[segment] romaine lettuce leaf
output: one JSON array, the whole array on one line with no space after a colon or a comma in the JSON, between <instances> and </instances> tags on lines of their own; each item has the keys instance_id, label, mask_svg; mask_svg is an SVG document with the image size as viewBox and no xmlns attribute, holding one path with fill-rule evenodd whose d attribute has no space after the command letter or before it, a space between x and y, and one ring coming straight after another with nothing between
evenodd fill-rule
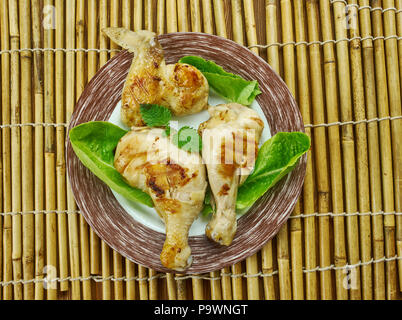
<instances>
[{"instance_id":1,"label":"romaine lettuce leaf","mask_svg":"<svg viewBox=\"0 0 402 320\"><path fill-rule=\"evenodd\" d=\"M277 134L265 143L259 151L256 162L254 171L240 187L238 193L236 205L237 209L244 209L252 205L271 188L286 175L294 169L302 155L304 155L310 148L311 143L309 138L306 134L299 132L294 132L288 133L282 132Z\"/></svg>"},{"instance_id":2,"label":"romaine lettuce leaf","mask_svg":"<svg viewBox=\"0 0 402 320\"><path fill-rule=\"evenodd\" d=\"M132 201L138 202L153 208L153 203L151 197L146 193L139 189L132 187L126 183L120 174L115 168L113 164L114 160L115 149L119 141L127 132L119 127L108 122L95 122L85 123L71 129L69 133L69 137L73 148L80 161L93 173L107 185L115 191Z\"/></svg>"},{"instance_id":3,"label":"romaine lettuce leaf","mask_svg":"<svg viewBox=\"0 0 402 320\"><path fill-rule=\"evenodd\" d=\"M261 92L257 81L248 81L237 75L227 72L220 66L211 61L204 60L203 58L195 56L187 56L182 58L179 62L191 65L195 67L203 73L212 89L222 97L232 102L238 103L247 106L251 105L255 99Z\"/></svg>"},{"instance_id":4,"label":"romaine lettuce leaf","mask_svg":"<svg viewBox=\"0 0 402 320\"><path fill-rule=\"evenodd\" d=\"M270 189L285 176L293 170L297 164L299 159L310 149L310 139L306 134L298 132L286 133L282 132L277 134L265 143L260 150L257 157L255 167L253 172L239 188L237 197L236 206L236 210L243 210L251 206ZM204 201L205 206L203 212L204 216L213 213L213 209L208 198L208 201Z\"/></svg>"}]
</instances>

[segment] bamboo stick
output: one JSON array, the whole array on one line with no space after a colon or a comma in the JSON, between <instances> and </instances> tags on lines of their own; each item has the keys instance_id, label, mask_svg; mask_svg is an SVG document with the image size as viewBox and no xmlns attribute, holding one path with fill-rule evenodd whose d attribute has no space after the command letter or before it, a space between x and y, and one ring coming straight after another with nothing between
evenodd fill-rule
<instances>
[{"instance_id":1,"label":"bamboo stick","mask_svg":"<svg viewBox=\"0 0 402 320\"><path fill-rule=\"evenodd\" d=\"M149 295L148 294L148 274L147 269L143 266L138 265L139 290L140 301L141 300L148 300Z\"/></svg>"},{"instance_id":2,"label":"bamboo stick","mask_svg":"<svg viewBox=\"0 0 402 320\"><path fill-rule=\"evenodd\" d=\"M122 8L121 12L122 16L122 24L123 28L125 28L131 30L131 13L132 15L131 6L131 1L129 0L122 0Z\"/></svg>"},{"instance_id":3,"label":"bamboo stick","mask_svg":"<svg viewBox=\"0 0 402 320\"><path fill-rule=\"evenodd\" d=\"M377 96L375 73L373 42L369 37L372 37L371 27L370 10L360 10L359 18L361 27L361 36L368 39L362 41L364 71L364 80L365 86L367 118L372 119L378 117L376 100ZM382 212L381 176L380 161L379 133L378 123L368 123L369 166L370 178L371 212ZM383 217L380 215L372 216L373 244L373 259L378 260L384 257ZM375 299L385 299L385 284L384 263L377 263L373 265L373 290ZM359 0L359 6L369 6L369 0Z\"/></svg>"},{"instance_id":4,"label":"bamboo stick","mask_svg":"<svg viewBox=\"0 0 402 320\"><path fill-rule=\"evenodd\" d=\"M34 210L33 187L33 144L32 127L26 126L21 128L21 154L22 176L22 210L25 212ZM23 280L30 280L34 278L34 219L33 214L24 214L22 218L23 253ZM21 90L24 94L21 95L21 123L32 123L31 80L32 52L26 51L21 54L21 72L24 76L21 79ZM21 48L27 48L31 46L31 9L29 0L19 1L19 16L21 32ZM33 283L26 283L24 286L24 300L34 300L34 287Z\"/></svg>"},{"instance_id":5,"label":"bamboo stick","mask_svg":"<svg viewBox=\"0 0 402 320\"><path fill-rule=\"evenodd\" d=\"M382 169L383 207L384 212L393 212L394 208L394 197L393 180L391 139L390 126L390 121L380 121L379 126L380 131L381 165ZM377 94L378 116L381 117L386 117L390 116L386 66L384 42L381 38L373 42L374 44L376 79ZM383 24L381 12L377 11L373 11L372 15L373 23L372 28L374 37L379 37L383 36ZM389 272L389 265L387 265L386 276L386 284L388 287L392 286L392 273ZM387 246L390 238L382 233L375 237L382 241L383 245L385 240L385 249ZM386 299L386 293L381 291L376 294L376 299ZM378 7L382 5L380 1L373 1L372 4L374 7ZM381 228L380 232L384 232ZM387 234L387 230L385 230L385 234ZM383 266L382 262L379 266ZM385 218L384 219L384 227L385 225ZM389 226L389 219L387 223ZM385 253L382 257L383 257L387 254Z\"/></svg>"},{"instance_id":6,"label":"bamboo stick","mask_svg":"<svg viewBox=\"0 0 402 320\"><path fill-rule=\"evenodd\" d=\"M134 0L134 31L141 30L143 29L143 18L142 20L143 14L143 1L141 0Z\"/></svg>"},{"instance_id":7,"label":"bamboo stick","mask_svg":"<svg viewBox=\"0 0 402 320\"><path fill-rule=\"evenodd\" d=\"M213 22L212 7L211 0L204 0L202 1L203 19L203 31L204 33L213 34L214 32Z\"/></svg>"},{"instance_id":8,"label":"bamboo stick","mask_svg":"<svg viewBox=\"0 0 402 320\"><path fill-rule=\"evenodd\" d=\"M111 300L111 281L107 279L110 277L110 249L105 242L101 241L102 270L102 300ZM108 49L108 38L102 33L102 29L109 26L108 15L108 7L107 0L100 0L99 5L99 29L100 33L99 38L99 48L104 50ZM105 50L99 53L99 64L101 68L108 60L108 54Z\"/></svg>"},{"instance_id":9,"label":"bamboo stick","mask_svg":"<svg viewBox=\"0 0 402 320\"><path fill-rule=\"evenodd\" d=\"M300 219L291 219L290 224L291 234L292 264L293 296L295 300L300 300L304 299L303 281L302 234L302 228ZM310 106L310 94L308 70L307 49L306 45L300 45L296 47L298 74L298 89L299 87L298 101L303 119L305 123L311 123ZM308 153L306 175L303 189L304 201L304 214L310 214L315 212L314 205L315 201L314 192L314 183L312 159L312 153L311 149ZM306 257L306 268L309 269L315 264L316 260L315 235L315 219L312 217L305 219ZM304 12L305 2L299 0L294 2L295 12L295 36L296 42L306 42L306 32L305 28L306 20ZM306 273L306 291L307 299L311 299L316 289L316 273ZM306 128L306 134L312 138L311 128ZM299 213L296 208L294 216Z\"/></svg>"},{"instance_id":10,"label":"bamboo stick","mask_svg":"<svg viewBox=\"0 0 402 320\"><path fill-rule=\"evenodd\" d=\"M388 38L385 42L387 70L389 94L389 99L390 113L391 117L401 116L401 87L399 75L398 58L398 44L396 38ZM398 212L402 212L402 146L400 137L402 136L402 119L391 121L392 150L394 174L394 192L395 206L394 210ZM384 223L386 239L385 245L387 257L394 257L395 255L402 256L402 250L397 252L395 248L395 243L397 243L398 248L401 249L401 243L399 238L395 239L395 230L396 224L394 215L387 215L384 219ZM396 261L387 261L386 266L390 279L387 289L387 298L393 300L397 298L397 270ZM386 38L397 34L394 10L386 10L383 15L384 21L384 35ZM384 0L383 3L384 10L395 7L395 0ZM398 231L397 236L401 236L402 229L402 225L398 224ZM400 275L402 275L402 269L399 269ZM399 217L397 222L402 222Z\"/></svg>"},{"instance_id":11,"label":"bamboo stick","mask_svg":"<svg viewBox=\"0 0 402 320\"><path fill-rule=\"evenodd\" d=\"M102 265L102 299L105 300L111 300L111 281L107 278L109 278L111 274L110 267L110 249L105 242L101 242Z\"/></svg>"},{"instance_id":12,"label":"bamboo stick","mask_svg":"<svg viewBox=\"0 0 402 320\"><path fill-rule=\"evenodd\" d=\"M56 165L57 205L57 210L61 212L66 211L66 193L65 186L66 182L65 173L65 161L64 150L65 136L63 127L56 127ZM64 123L64 108L65 103L64 96L64 53L58 50L55 54L55 104L56 110L55 118L57 123ZM57 216L58 231L59 273L61 279L66 279L68 276L68 253L67 230L67 218L65 213L59 213ZM55 1L56 11L55 48L63 48L65 36L64 33L64 3L59 1ZM62 281L60 284L60 291L67 291L69 287L69 281ZM71 20L71 17L66 18ZM75 283L74 290L76 285Z\"/></svg>"},{"instance_id":13,"label":"bamboo stick","mask_svg":"<svg viewBox=\"0 0 402 320\"><path fill-rule=\"evenodd\" d=\"M73 109L75 92L74 83L74 55L69 52L66 55L66 76L64 73L64 53L59 50L56 54L56 122L61 124L65 120L65 111L67 116L67 109ZM75 32L75 8L70 6L76 4L72 2L67 3L66 20L66 36L64 33L64 13L65 1L56 0L56 21L57 25L56 32L56 47L59 48L67 47L65 48L75 48L74 36ZM57 158L56 162L57 164L57 188L58 192L57 203L58 210L71 209L72 200L70 200L70 207L67 206L65 190L66 182L65 172L64 139L65 139L64 128L56 128ZM78 233L77 218L70 212L68 215L68 227L69 251L71 274L71 278L77 278L80 273L80 263L78 245ZM81 297L80 292L80 281L71 281L71 298L78 301ZM65 213L58 215L59 223L59 227L63 232L63 238L65 237L66 219ZM62 278L66 278L66 270L60 271L60 275L63 274ZM66 78L66 98L64 98L64 82ZM65 286L68 282L62 282L61 285ZM66 110L62 107L66 104Z\"/></svg>"},{"instance_id":14,"label":"bamboo stick","mask_svg":"<svg viewBox=\"0 0 402 320\"><path fill-rule=\"evenodd\" d=\"M171 300L176 300L177 298L176 288L176 284L174 279L175 275L171 273L167 273L166 276L167 287L168 295L168 299Z\"/></svg>"},{"instance_id":15,"label":"bamboo stick","mask_svg":"<svg viewBox=\"0 0 402 320\"><path fill-rule=\"evenodd\" d=\"M158 286L157 273L155 270L151 269L149 269L149 300L157 300L158 298Z\"/></svg>"},{"instance_id":16,"label":"bamboo stick","mask_svg":"<svg viewBox=\"0 0 402 320\"><path fill-rule=\"evenodd\" d=\"M216 30L216 34L219 36L223 37L227 37L226 22L225 15L225 11L224 0L213 0L214 15Z\"/></svg>"},{"instance_id":17,"label":"bamboo stick","mask_svg":"<svg viewBox=\"0 0 402 320\"><path fill-rule=\"evenodd\" d=\"M123 258L118 252L113 250L113 274L115 279L114 284L114 296L115 300L123 300L123 282L116 279L123 278L123 268L122 264L123 262ZM119 0L110 0L110 27L119 27ZM117 49L118 45L111 41L110 46L111 49ZM118 54L115 52L111 52L111 58ZM135 18L136 16L137 9L135 6ZM134 20L134 25L136 25L136 20Z\"/></svg>"},{"instance_id":18,"label":"bamboo stick","mask_svg":"<svg viewBox=\"0 0 402 320\"><path fill-rule=\"evenodd\" d=\"M262 265L263 273L271 276L264 276L263 280L264 282L264 294L266 300L273 300L276 298L274 281L273 272L273 254L272 241L269 241L262 249L261 253L262 259ZM266 0L266 29L267 45L271 45L278 42L278 34L277 11L277 0ZM279 59L279 50L278 46L274 45L267 48L267 56L268 62L275 71L279 74L280 70Z\"/></svg>"},{"instance_id":19,"label":"bamboo stick","mask_svg":"<svg viewBox=\"0 0 402 320\"><path fill-rule=\"evenodd\" d=\"M192 284L193 300L198 300L196 301L203 300L204 300L204 284L202 279L198 279L194 278L192 280Z\"/></svg>"},{"instance_id":20,"label":"bamboo stick","mask_svg":"<svg viewBox=\"0 0 402 320\"><path fill-rule=\"evenodd\" d=\"M177 296L177 300L186 300L187 295L186 280L184 279L179 279L183 277L182 275L176 275L176 280Z\"/></svg>"},{"instance_id":21,"label":"bamboo stick","mask_svg":"<svg viewBox=\"0 0 402 320\"><path fill-rule=\"evenodd\" d=\"M114 299L117 300L123 300L123 283L121 279L122 279L123 275L123 270L122 257L118 252L114 251L113 252L113 266L114 282L113 280L114 286Z\"/></svg>"},{"instance_id":22,"label":"bamboo stick","mask_svg":"<svg viewBox=\"0 0 402 320\"><path fill-rule=\"evenodd\" d=\"M315 151L316 179L318 195L318 213L329 213L329 181L327 161L327 151L326 128L314 128ZM321 54L319 45L310 45L310 69L312 84L312 95L313 117L314 124L325 123L324 99L322 77L321 58ZM319 258L321 267L326 267L331 266L329 234L329 216L318 218L319 228L319 245L320 253ZM308 3L307 7L309 38L309 42L319 41L319 33L318 2L313 1ZM332 286L331 275L329 271L320 271L321 289L321 298L325 300L332 299L332 294L331 290Z\"/></svg>"},{"instance_id":23,"label":"bamboo stick","mask_svg":"<svg viewBox=\"0 0 402 320\"><path fill-rule=\"evenodd\" d=\"M126 275L127 279L126 286L126 300L135 300L136 298L136 289L135 291L136 286L136 282L135 278L136 274L135 268L135 264L127 259L126 260L126 265L125 263L126 269Z\"/></svg>"},{"instance_id":24,"label":"bamboo stick","mask_svg":"<svg viewBox=\"0 0 402 320\"><path fill-rule=\"evenodd\" d=\"M154 29L154 9L153 0L146 0L145 3L144 13L145 19L145 29L153 31Z\"/></svg>"},{"instance_id":25,"label":"bamboo stick","mask_svg":"<svg viewBox=\"0 0 402 320\"><path fill-rule=\"evenodd\" d=\"M331 182L332 198L332 209L333 213L339 214L344 212L343 192L342 167L340 137L340 129L336 125L328 128L330 159ZM330 123L339 121L338 108L338 81L336 73L336 65L334 45L331 41L323 45L324 59L324 70L326 102L327 107L327 121ZM342 300L348 299L348 293L347 289L344 285L344 280L345 276L342 269L338 269L343 267L347 264L344 224L344 216L337 216L333 218L334 240L334 263L337 269L335 270L335 281L336 295L337 299ZM319 6L323 41L333 40L333 27L329 2L325 0L320 0Z\"/></svg>"},{"instance_id":26,"label":"bamboo stick","mask_svg":"<svg viewBox=\"0 0 402 320\"><path fill-rule=\"evenodd\" d=\"M244 9L245 21L247 40L249 46L258 44L256 28L255 14L254 7L254 2L251 0L245 0L244 3ZM259 52L258 48L254 47L250 49L250 50L258 56Z\"/></svg>"},{"instance_id":27,"label":"bamboo stick","mask_svg":"<svg viewBox=\"0 0 402 320\"><path fill-rule=\"evenodd\" d=\"M179 32L185 32L189 31L189 27L188 14L187 0L177 0L177 8L178 14L177 12L178 18L178 26Z\"/></svg>"},{"instance_id":28,"label":"bamboo stick","mask_svg":"<svg viewBox=\"0 0 402 320\"><path fill-rule=\"evenodd\" d=\"M178 24L177 18L177 14L176 1L174 0L166 0L166 12L167 28L167 32L170 33L177 32L177 22Z\"/></svg>"},{"instance_id":29,"label":"bamboo stick","mask_svg":"<svg viewBox=\"0 0 402 320\"><path fill-rule=\"evenodd\" d=\"M45 128L45 179L46 195L45 199L47 215L46 216L46 264L47 269L46 281L52 281L57 275L57 220L55 211L56 207L55 163L56 153L55 137L54 128L49 126ZM55 119L54 114L54 53L50 51L44 52L44 84L45 94L44 99L45 119L45 123L54 123ZM54 30L51 28L45 28L44 33L44 46L47 48L54 48ZM47 300L55 300L57 297L57 282L47 282ZM48 6L53 6L54 2L51 0L46 0L44 4Z\"/></svg>"},{"instance_id":30,"label":"bamboo stick","mask_svg":"<svg viewBox=\"0 0 402 320\"><path fill-rule=\"evenodd\" d=\"M11 128L4 128L2 131L2 149L3 171L3 211L7 213L12 211L11 198ZM2 124L7 125L11 124L10 89L10 58L11 54L5 52L1 57L1 63L2 79L1 83L2 89L1 93L2 97ZM12 220L11 215L5 215L3 221L3 267L2 271L3 275L3 281L6 282L12 281ZM1 50L10 50L9 39L8 1L1 1ZM13 297L13 288L11 285L3 286L3 300L11 300Z\"/></svg>"},{"instance_id":31,"label":"bamboo stick","mask_svg":"<svg viewBox=\"0 0 402 320\"><path fill-rule=\"evenodd\" d=\"M225 300L232 300L232 289L230 273L230 267L225 267L227 268L222 269L221 275L222 279L221 278L222 292L222 299Z\"/></svg>"},{"instance_id":32,"label":"bamboo stick","mask_svg":"<svg viewBox=\"0 0 402 320\"><path fill-rule=\"evenodd\" d=\"M97 48L97 44L98 38L97 34L98 28L98 0L89 0L88 3L88 48L92 49ZM88 54L88 81L90 81L96 73L98 68L98 53L91 50ZM128 17L131 11L128 10ZM128 20L128 25L130 22Z\"/></svg>"},{"instance_id":33,"label":"bamboo stick","mask_svg":"<svg viewBox=\"0 0 402 320\"><path fill-rule=\"evenodd\" d=\"M394 205L394 195L392 157L391 136L390 121L381 121L379 124L380 131L381 165L382 169L383 193L383 208L384 212L393 212L395 208ZM379 117L386 117L390 116L390 102L388 94L386 56L384 40L378 38L374 43L377 96L378 114ZM385 216L383 221L384 223L384 235L380 234L377 238L385 240L385 256L388 258L393 251L388 249L392 246L392 217ZM379 292L377 299L382 299L389 298L390 289L394 286L395 274L396 271L393 264L386 263L386 287L387 293ZM381 12L377 11L373 11L372 15L373 23L373 37L380 37L384 35L383 26L383 22ZM373 1L372 4L375 7L382 7L381 1Z\"/></svg>"},{"instance_id":34,"label":"bamboo stick","mask_svg":"<svg viewBox=\"0 0 402 320\"><path fill-rule=\"evenodd\" d=\"M240 262L231 267L232 275L232 285L233 299L236 300L242 300L244 299L243 294L243 285L242 268L242 263Z\"/></svg>"},{"instance_id":35,"label":"bamboo stick","mask_svg":"<svg viewBox=\"0 0 402 320\"><path fill-rule=\"evenodd\" d=\"M402 256L402 216L398 215L396 218L396 223L397 229L396 233L397 245L397 254L400 259ZM402 38L402 0L396 0L396 7L398 11L396 16L397 26L397 34L399 38ZM395 182L398 189L396 197L396 210L401 213L402 209L402 197L401 193L402 185L402 177L400 180ZM398 41L399 66L400 83L402 89L402 40L400 39ZM401 259L398 260L399 282L399 286L401 292L402 290L402 261Z\"/></svg>"},{"instance_id":36,"label":"bamboo stick","mask_svg":"<svg viewBox=\"0 0 402 320\"><path fill-rule=\"evenodd\" d=\"M56 119L57 123L61 123L68 118L74 108L75 100L75 81L74 77L75 55L69 51L66 55L66 75L64 75L64 54L61 52L56 52ZM76 207L70 191L68 187L66 192L65 162L64 149L64 143L65 137L64 128L56 128L57 152L57 175L58 197L58 206L59 210L75 210ZM67 49L75 48L75 2L68 2L66 9L66 23L64 21L64 13L65 1L57 1L56 6L57 10L56 47L60 48L64 46L64 39L66 39L65 45ZM78 234L77 218L75 213L69 211L68 218L68 228L69 250L71 274L72 278L77 278L80 274L80 264ZM72 297L73 300L80 300L80 281L71 281ZM66 218L64 214L59 216L59 227L65 232ZM64 102L64 82L66 79L66 97ZM66 35L64 33L64 24L66 24ZM66 110L62 107L66 104ZM85 272L85 266L83 266L83 272ZM67 277L64 273L63 278Z\"/></svg>"},{"instance_id":37,"label":"bamboo stick","mask_svg":"<svg viewBox=\"0 0 402 320\"><path fill-rule=\"evenodd\" d=\"M215 271L210 273L211 281L210 279L211 293L211 300L222 300L222 294L220 278L220 273L219 271Z\"/></svg>"},{"instance_id":38,"label":"bamboo stick","mask_svg":"<svg viewBox=\"0 0 402 320\"><path fill-rule=\"evenodd\" d=\"M201 12L200 0L190 0L191 23L191 31L194 32L202 32Z\"/></svg>"},{"instance_id":39,"label":"bamboo stick","mask_svg":"<svg viewBox=\"0 0 402 320\"><path fill-rule=\"evenodd\" d=\"M158 0L157 5L157 33L160 34L164 34L165 32L165 0Z\"/></svg>"},{"instance_id":40,"label":"bamboo stick","mask_svg":"<svg viewBox=\"0 0 402 320\"><path fill-rule=\"evenodd\" d=\"M90 274L100 274L100 239L96 234L87 224L82 218L81 221L81 229L85 228L90 230L89 231L90 254ZM77 24L77 28L82 29L82 40L84 40L84 23L85 16L82 16L82 20L83 26ZM84 59L84 54L83 56L77 55L77 57ZM111 1L111 8L112 8L115 1ZM77 93L77 99L81 95ZM81 54L83 53L78 53Z\"/></svg>"},{"instance_id":41,"label":"bamboo stick","mask_svg":"<svg viewBox=\"0 0 402 320\"><path fill-rule=\"evenodd\" d=\"M260 298L259 276L257 276L259 272L258 271L258 256L259 255L255 254L254 255L246 259L246 263L247 283L247 299L250 300L259 300Z\"/></svg>"},{"instance_id":42,"label":"bamboo stick","mask_svg":"<svg viewBox=\"0 0 402 320\"><path fill-rule=\"evenodd\" d=\"M234 41L240 44L244 44L243 20L242 15L242 4L241 0L233 0L232 3L232 19L233 37Z\"/></svg>"},{"instance_id":43,"label":"bamboo stick","mask_svg":"<svg viewBox=\"0 0 402 320\"><path fill-rule=\"evenodd\" d=\"M12 194L12 212L21 212L21 136L21 128L15 127L11 129L11 164L12 184L11 188ZM21 102L20 97L20 85L19 81L20 73L20 58L18 52L12 52L11 57L11 124L17 124L21 122L20 113ZM22 278L22 246L21 241L22 237L21 228L21 215L12 215L12 250L13 272L13 281L20 281ZM18 1L14 0L9 0L9 25L11 50L16 50L20 48L20 38L18 18ZM14 300L22 300L23 296L21 282L14 284Z\"/></svg>"},{"instance_id":44,"label":"bamboo stick","mask_svg":"<svg viewBox=\"0 0 402 320\"><path fill-rule=\"evenodd\" d=\"M356 38L350 42L350 52L352 79L354 114L355 121L366 119L363 74L363 69L361 57L361 41L356 37L360 37L357 8L353 5L357 5L357 0L349 0L348 3L352 5L348 10L354 20L352 26L349 30L350 39ZM359 212L364 213L370 212L370 196L367 145L367 127L365 123L355 125L357 160ZM370 216L360 216L360 239L361 261L365 263L371 260L371 225ZM366 300L372 300L373 295L372 290L372 265L362 265L361 271L362 283L362 298Z\"/></svg>"},{"instance_id":45,"label":"bamboo stick","mask_svg":"<svg viewBox=\"0 0 402 320\"><path fill-rule=\"evenodd\" d=\"M355 144L355 139L352 125L344 125L341 130L344 171L346 211L348 213L357 213L356 189ZM339 82L340 88L341 122L353 121L351 100L352 98L351 94L350 65L347 41L341 41L336 44L338 65L338 77L343 80ZM348 259L350 264L355 265L360 261L359 244L358 219L357 216L349 216L346 218L348 245ZM347 38L347 30L346 21L345 4L340 2L334 2L333 6L335 18L335 32L337 40ZM360 280L360 267L351 268L350 299L357 300L361 299Z\"/></svg>"},{"instance_id":46,"label":"bamboo stick","mask_svg":"<svg viewBox=\"0 0 402 320\"><path fill-rule=\"evenodd\" d=\"M37 126L34 130L35 137L34 139L35 143L34 147L35 153L34 165L35 183L35 210L39 211L44 210L44 163L43 159L44 145L44 131L42 126ZM35 255L34 259L35 263L35 280L39 280L35 285L35 300L43 300L44 296L43 285L41 281L43 277L44 259L43 255L44 247L44 232L43 214L35 214ZM34 121L37 123L43 123L43 76L42 72L43 60L42 53L38 52L34 52L34 65L33 70L34 92ZM32 39L33 48L41 48L41 30L42 26L41 19L41 8L38 0L33 0L31 8L32 14Z\"/></svg>"},{"instance_id":47,"label":"bamboo stick","mask_svg":"<svg viewBox=\"0 0 402 320\"><path fill-rule=\"evenodd\" d=\"M77 207L74 199L69 181L67 179L67 196L68 222L70 253L71 276L80 274L80 261L81 263L81 277L88 278L90 274L90 256L88 227L82 216L79 217L80 221L80 226L78 226L78 217L76 213ZM65 118L68 124L73 113L76 101L79 97L84 85L84 80L83 53L79 51L76 56L74 52L68 51L66 55L66 103ZM83 2L79 0L78 2L74 1L69 1L66 5L67 14L66 17L66 46L68 50L76 47L80 48L84 48L84 28L83 17L85 8ZM87 300L91 299L91 289L89 280L82 281L82 295L83 299ZM72 299L80 299L80 281L72 281Z\"/></svg>"}]
</instances>

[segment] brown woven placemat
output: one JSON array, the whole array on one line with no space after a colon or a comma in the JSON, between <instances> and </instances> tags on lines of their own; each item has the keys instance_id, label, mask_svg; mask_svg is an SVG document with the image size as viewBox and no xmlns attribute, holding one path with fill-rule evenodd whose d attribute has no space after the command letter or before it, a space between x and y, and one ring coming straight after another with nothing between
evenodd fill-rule
<instances>
[{"instance_id":1,"label":"brown woven placemat","mask_svg":"<svg viewBox=\"0 0 402 320\"><path fill-rule=\"evenodd\" d=\"M2 0L0 4L1 72L1 96L0 271L0 299L401 299L402 277L402 118L401 111L402 43L402 0L131 0ZM289 221L276 237L257 254L234 266L208 274L195 275L161 274L129 262L106 246L90 229L78 211L66 178L64 153L66 128L76 102L88 81L119 49L101 34L100 29L109 26L123 26L134 30L147 29L162 33L189 31L211 33L232 39L260 55L281 75L297 100L312 142L303 194Z\"/></svg>"}]
</instances>

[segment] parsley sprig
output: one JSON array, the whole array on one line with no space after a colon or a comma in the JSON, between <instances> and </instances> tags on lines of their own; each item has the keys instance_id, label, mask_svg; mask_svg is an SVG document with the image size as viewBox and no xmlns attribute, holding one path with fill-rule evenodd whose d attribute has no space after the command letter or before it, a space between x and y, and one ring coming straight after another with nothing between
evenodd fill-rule
<instances>
[{"instance_id":1,"label":"parsley sprig","mask_svg":"<svg viewBox=\"0 0 402 320\"><path fill-rule=\"evenodd\" d=\"M172 117L171 111L167 108L159 105L153 104L141 104L140 107L140 112L143 120L149 128L150 127L161 127L168 126L170 121Z\"/></svg>"},{"instance_id":2,"label":"parsley sprig","mask_svg":"<svg viewBox=\"0 0 402 320\"><path fill-rule=\"evenodd\" d=\"M167 136L171 136L171 131L170 122L172 118L172 114L170 110L166 107L154 104L140 104L140 113L145 123L149 127L165 127L165 133ZM200 152L202 149L202 140L197 131L191 127L185 126L172 136L172 141L175 145L184 150L190 152Z\"/></svg>"}]
</instances>

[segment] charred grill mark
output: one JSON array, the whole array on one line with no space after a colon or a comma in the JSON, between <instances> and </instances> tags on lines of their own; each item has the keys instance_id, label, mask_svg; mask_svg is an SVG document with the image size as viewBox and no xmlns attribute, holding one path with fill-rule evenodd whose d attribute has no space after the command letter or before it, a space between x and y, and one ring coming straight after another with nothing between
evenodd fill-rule
<instances>
[{"instance_id":1,"label":"charred grill mark","mask_svg":"<svg viewBox=\"0 0 402 320\"><path fill-rule=\"evenodd\" d=\"M160 198L164 196L165 194L165 190L164 190L156 184L156 177L150 177L147 182L148 186L152 189L158 198Z\"/></svg>"},{"instance_id":2,"label":"charred grill mark","mask_svg":"<svg viewBox=\"0 0 402 320\"><path fill-rule=\"evenodd\" d=\"M177 164L171 163L171 159L168 159L167 166L167 174L168 180L171 185L176 185L183 186L189 183L191 179L195 178L194 177L194 173L192 177L187 176L188 169L181 166Z\"/></svg>"},{"instance_id":3,"label":"charred grill mark","mask_svg":"<svg viewBox=\"0 0 402 320\"><path fill-rule=\"evenodd\" d=\"M220 196L225 196L229 194L228 191L230 190L230 186L228 184L224 184L218 194Z\"/></svg>"},{"instance_id":4,"label":"charred grill mark","mask_svg":"<svg viewBox=\"0 0 402 320\"><path fill-rule=\"evenodd\" d=\"M168 166L171 170L169 171L172 173L178 173L182 179L185 179L187 177L186 172L189 169L185 169L179 165L170 163L169 162Z\"/></svg>"}]
</instances>

